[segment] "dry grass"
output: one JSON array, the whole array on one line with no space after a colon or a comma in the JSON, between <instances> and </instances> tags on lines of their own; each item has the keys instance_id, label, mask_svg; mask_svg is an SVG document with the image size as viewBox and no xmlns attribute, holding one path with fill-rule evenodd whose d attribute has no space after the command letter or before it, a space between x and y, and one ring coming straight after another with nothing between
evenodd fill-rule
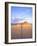
<instances>
[{"instance_id":1,"label":"dry grass","mask_svg":"<svg viewBox=\"0 0 37 46\"><path fill-rule=\"evenodd\" d=\"M11 39L16 39L27 38L32 38L32 24L26 23L21 23L23 24L11 25ZM21 30L21 28L22 28L22 29Z\"/></svg>"}]
</instances>

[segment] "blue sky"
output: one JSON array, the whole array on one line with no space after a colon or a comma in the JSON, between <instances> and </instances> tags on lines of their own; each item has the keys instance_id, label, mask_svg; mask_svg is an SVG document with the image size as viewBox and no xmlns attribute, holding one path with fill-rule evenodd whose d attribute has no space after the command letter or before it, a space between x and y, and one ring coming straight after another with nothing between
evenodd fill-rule
<instances>
[{"instance_id":1,"label":"blue sky","mask_svg":"<svg viewBox=\"0 0 37 46\"><path fill-rule=\"evenodd\" d=\"M25 21L29 21L28 22L32 23L32 7L22 7L12 6L11 9L11 23L15 23L13 24L18 23Z\"/></svg>"}]
</instances>

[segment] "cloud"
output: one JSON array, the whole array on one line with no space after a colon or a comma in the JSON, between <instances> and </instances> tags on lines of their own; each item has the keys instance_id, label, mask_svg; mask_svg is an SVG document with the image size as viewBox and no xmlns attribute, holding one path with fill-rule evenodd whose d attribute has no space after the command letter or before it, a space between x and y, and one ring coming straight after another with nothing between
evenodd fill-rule
<instances>
[{"instance_id":1,"label":"cloud","mask_svg":"<svg viewBox=\"0 0 37 46\"><path fill-rule=\"evenodd\" d=\"M28 17L30 18L26 17L25 19L21 19L21 20L17 18L13 20L12 21L13 24L20 23L29 22L27 23L32 23L32 18Z\"/></svg>"},{"instance_id":2,"label":"cloud","mask_svg":"<svg viewBox=\"0 0 37 46\"><path fill-rule=\"evenodd\" d=\"M25 18L25 21L29 22L27 23L32 23L32 18L28 17L30 18Z\"/></svg>"}]
</instances>

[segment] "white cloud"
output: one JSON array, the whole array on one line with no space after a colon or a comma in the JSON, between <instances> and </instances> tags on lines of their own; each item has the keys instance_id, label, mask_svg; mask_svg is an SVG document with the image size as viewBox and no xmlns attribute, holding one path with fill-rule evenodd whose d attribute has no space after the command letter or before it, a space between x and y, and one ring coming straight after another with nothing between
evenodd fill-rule
<instances>
[{"instance_id":1,"label":"white cloud","mask_svg":"<svg viewBox=\"0 0 37 46\"><path fill-rule=\"evenodd\" d=\"M18 23L29 22L27 23L32 23L32 18L25 18L24 20L18 22Z\"/></svg>"}]
</instances>

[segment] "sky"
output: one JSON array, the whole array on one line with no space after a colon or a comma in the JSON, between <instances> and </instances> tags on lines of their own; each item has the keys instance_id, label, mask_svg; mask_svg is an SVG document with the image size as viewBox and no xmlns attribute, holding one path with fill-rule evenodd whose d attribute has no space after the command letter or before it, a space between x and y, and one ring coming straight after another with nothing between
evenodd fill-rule
<instances>
[{"instance_id":1,"label":"sky","mask_svg":"<svg viewBox=\"0 0 37 46\"><path fill-rule=\"evenodd\" d=\"M22 7L12 6L11 9L11 23L15 24L18 23L22 23L26 21L30 23L32 23L32 7Z\"/></svg>"}]
</instances>

